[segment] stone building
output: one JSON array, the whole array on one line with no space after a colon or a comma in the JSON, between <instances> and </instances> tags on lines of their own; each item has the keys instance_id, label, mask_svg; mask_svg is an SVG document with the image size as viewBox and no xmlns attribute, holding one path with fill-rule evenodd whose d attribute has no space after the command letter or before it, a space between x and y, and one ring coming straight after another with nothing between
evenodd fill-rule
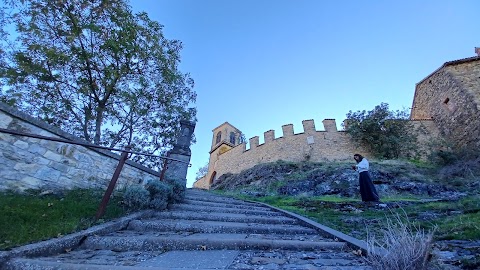
<instances>
[{"instance_id":1,"label":"stone building","mask_svg":"<svg viewBox=\"0 0 480 270\"><path fill-rule=\"evenodd\" d=\"M440 132L441 136L445 138L458 147L466 147L472 149L480 149L480 48L475 48L479 56L447 62L425 78L416 85L411 114L411 119L416 120L431 119Z\"/></svg>"}]
</instances>

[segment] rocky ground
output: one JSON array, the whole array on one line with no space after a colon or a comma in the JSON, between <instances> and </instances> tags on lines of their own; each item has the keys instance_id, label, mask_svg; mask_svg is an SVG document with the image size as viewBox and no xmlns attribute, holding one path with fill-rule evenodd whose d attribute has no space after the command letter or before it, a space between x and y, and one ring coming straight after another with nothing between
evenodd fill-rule
<instances>
[{"instance_id":1,"label":"rocky ground","mask_svg":"<svg viewBox=\"0 0 480 270\"><path fill-rule=\"evenodd\" d=\"M231 174L220 177L214 184L213 189L239 193L253 197L262 197L272 195L297 196L316 196L331 195L346 199L359 198L357 174L350 169L351 163L292 163L280 161L268 164L261 164L235 175ZM406 197L424 198L412 203L405 200L390 202L373 207L383 212L387 208L401 207L413 203L422 203L431 201L454 202L466 197L479 196L480 192L480 159L465 164L440 167L424 166L402 161L393 161L371 162L371 174L379 194L383 197ZM434 243L432 249L432 269L480 269L480 239L458 240L437 239ZM361 215L364 205L360 203L331 203L325 202L322 207L334 208L342 213L357 213L350 216L341 216L343 223L367 224L372 221ZM418 218L424 221L434 221L441 215L463 215L463 209L452 209L447 212L439 212L434 209L418 213ZM364 239L364 234L356 231L344 232L360 239ZM480 210L478 206L468 211L476 212Z\"/></svg>"}]
</instances>

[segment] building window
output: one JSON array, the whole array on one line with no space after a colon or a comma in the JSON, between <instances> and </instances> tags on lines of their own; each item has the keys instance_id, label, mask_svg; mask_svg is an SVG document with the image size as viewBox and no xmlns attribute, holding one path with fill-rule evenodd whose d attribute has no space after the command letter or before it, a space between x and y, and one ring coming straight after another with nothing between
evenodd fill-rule
<instances>
[{"instance_id":1,"label":"building window","mask_svg":"<svg viewBox=\"0 0 480 270\"><path fill-rule=\"evenodd\" d=\"M230 143L234 144L235 146L235 133L234 132L230 132Z\"/></svg>"},{"instance_id":2,"label":"building window","mask_svg":"<svg viewBox=\"0 0 480 270\"><path fill-rule=\"evenodd\" d=\"M221 139L221 132L218 132L216 138L216 144L220 143Z\"/></svg>"},{"instance_id":3,"label":"building window","mask_svg":"<svg viewBox=\"0 0 480 270\"><path fill-rule=\"evenodd\" d=\"M454 111L455 107L452 101L448 98L446 98L443 103L450 112Z\"/></svg>"}]
</instances>

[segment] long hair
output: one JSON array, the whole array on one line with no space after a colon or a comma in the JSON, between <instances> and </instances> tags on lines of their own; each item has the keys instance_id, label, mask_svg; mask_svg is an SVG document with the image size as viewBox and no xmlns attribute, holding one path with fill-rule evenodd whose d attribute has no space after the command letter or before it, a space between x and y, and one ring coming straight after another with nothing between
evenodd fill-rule
<instances>
[{"instance_id":1,"label":"long hair","mask_svg":"<svg viewBox=\"0 0 480 270\"><path fill-rule=\"evenodd\" d=\"M363 156L360 154L354 154L354 157L358 157L359 160L357 161L359 162L363 160Z\"/></svg>"}]
</instances>

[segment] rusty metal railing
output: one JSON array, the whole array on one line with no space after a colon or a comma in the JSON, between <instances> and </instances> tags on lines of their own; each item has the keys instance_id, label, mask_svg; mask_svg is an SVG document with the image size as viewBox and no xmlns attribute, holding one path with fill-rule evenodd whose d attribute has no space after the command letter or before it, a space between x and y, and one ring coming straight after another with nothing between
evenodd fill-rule
<instances>
[{"instance_id":1,"label":"rusty metal railing","mask_svg":"<svg viewBox=\"0 0 480 270\"><path fill-rule=\"evenodd\" d=\"M167 161L173 161L188 164L188 168L192 165L188 162L166 156L167 157L163 156L133 151L131 151L131 146L126 146L125 149L121 149L101 146L86 142L74 141L61 138L57 138L33 134L21 132L19 131L0 128L0 133L5 133L13 135L21 136L40 139L70 144L78 145L86 147L113 151L117 151L122 153L118 164L106 190L95 216L95 220L97 220L104 215L105 210L111 195L114 189L119 176L127 159L129 154L133 154L149 156L156 157L160 158L164 160L164 167L160 175L160 180L162 180L166 169Z\"/></svg>"}]
</instances>

